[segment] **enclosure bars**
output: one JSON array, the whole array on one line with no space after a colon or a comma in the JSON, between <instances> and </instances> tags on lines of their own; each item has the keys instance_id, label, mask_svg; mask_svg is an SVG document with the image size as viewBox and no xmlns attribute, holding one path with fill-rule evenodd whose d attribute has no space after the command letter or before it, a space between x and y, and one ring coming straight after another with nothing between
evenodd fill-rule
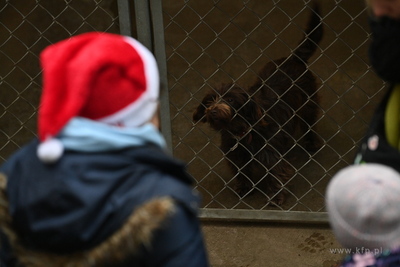
<instances>
[{"instance_id":1,"label":"enclosure bars","mask_svg":"<svg viewBox=\"0 0 400 267\"><path fill-rule=\"evenodd\" d=\"M154 53L158 63L160 74L161 83L163 86L160 96L160 104L161 126L162 132L166 140L168 149L172 152L172 137L170 116L169 103L169 96L167 78L167 69L165 49L163 18L162 5L162 0L134 0L134 6L136 21L137 39ZM260 222L276 222L299 223L312 223L316 224L321 223L328 223L328 217L326 212L287 211L263 210L229 209L221 209L201 208L199 216L202 220L214 220ZM118 11L120 26L120 33L124 35L133 36L130 6L131 0L118 0Z\"/></svg>"},{"instance_id":2,"label":"enclosure bars","mask_svg":"<svg viewBox=\"0 0 400 267\"><path fill-rule=\"evenodd\" d=\"M294 211L285 211L263 210L251 210L239 209L233 210L202 208L199 217L205 220L227 220L231 221L264 222L277 222L294 223L317 224L324 224L328 223L328 216L326 212L316 212Z\"/></svg>"},{"instance_id":3,"label":"enclosure bars","mask_svg":"<svg viewBox=\"0 0 400 267\"><path fill-rule=\"evenodd\" d=\"M167 76L167 71L165 50L164 31L162 11L162 0L134 0L134 7L136 19L137 39L149 49L154 55L157 60L160 76L161 89L160 94L160 119L161 129L166 141L167 149L172 152L172 137L170 116L169 103L169 98ZM118 11L120 26L120 33L123 35L132 36L132 25L130 7L131 0L118 0Z\"/></svg>"}]
</instances>

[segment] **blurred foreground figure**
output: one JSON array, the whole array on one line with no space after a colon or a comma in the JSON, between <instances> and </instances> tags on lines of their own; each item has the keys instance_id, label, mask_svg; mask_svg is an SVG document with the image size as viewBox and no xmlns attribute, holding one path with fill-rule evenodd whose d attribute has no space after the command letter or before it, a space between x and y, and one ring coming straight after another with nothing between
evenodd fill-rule
<instances>
[{"instance_id":1,"label":"blurred foreground figure","mask_svg":"<svg viewBox=\"0 0 400 267\"><path fill-rule=\"evenodd\" d=\"M197 214L199 196L192 188L192 181L185 171L185 165L166 154L164 140L158 129L158 115L159 75L155 59L147 49L133 38L113 34L92 32L76 36L48 47L40 54L43 71L43 88L38 119L38 137L11 156L0 169L0 217L1 235L0 266L38 266L42 267L83 266L159 266L167 267L209 266Z\"/></svg>"},{"instance_id":2,"label":"blurred foreground figure","mask_svg":"<svg viewBox=\"0 0 400 267\"><path fill-rule=\"evenodd\" d=\"M370 162L378 163L390 166L400 172L400 101L400 0L366 0L370 10L370 16L369 21L372 34L372 41L369 50L369 54L370 62L374 70L381 78L387 82L388 88L386 93L377 108L373 116L364 140L360 146L360 150L356 158L355 163Z\"/></svg>"},{"instance_id":3,"label":"blurred foreground figure","mask_svg":"<svg viewBox=\"0 0 400 267\"><path fill-rule=\"evenodd\" d=\"M388 90L374 113L367 132L355 159L355 165L343 169L334 176L327 188L326 203L331 226L339 242L346 248L351 249L341 266L346 267L396 267L400 265L400 151L400 13L400 0L366 0L370 12L369 22L372 34L372 40L369 50L370 62L374 70L388 85Z\"/></svg>"},{"instance_id":4,"label":"blurred foreground figure","mask_svg":"<svg viewBox=\"0 0 400 267\"><path fill-rule=\"evenodd\" d=\"M349 256L347 256L341 266L346 267L362 267L366 266L377 267L391 267L400 266L400 174L393 169L384 165L370 163L372 164L355 165L344 168L333 177L328 186L326 196L326 205L329 217L330 224L338 241L343 247L348 249Z\"/></svg>"}]
</instances>

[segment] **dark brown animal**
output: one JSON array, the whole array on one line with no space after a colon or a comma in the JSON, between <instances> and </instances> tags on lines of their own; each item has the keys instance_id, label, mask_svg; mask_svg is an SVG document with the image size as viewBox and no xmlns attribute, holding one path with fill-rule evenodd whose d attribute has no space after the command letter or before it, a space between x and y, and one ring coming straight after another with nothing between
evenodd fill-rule
<instances>
[{"instance_id":1,"label":"dark brown animal","mask_svg":"<svg viewBox=\"0 0 400 267\"><path fill-rule=\"evenodd\" d=\"M204 98L193 114L193 122L206 122L214 129L221 132L221 143L220 147L225 154L231 169L236 178L235 190L242 197L246 195L262 182L266 182L271 199L280 206L284 202L284 197L283 185L293 176L294 172L293 166L284 157L293 146L298 144L294 137L300 135L308 151L314 151L320 147L320 141L311 128L316 122L319 116L317 88L317 81L314 75L307 69L307 62L315 51L323 35L323 29L319 14L319 6L315 5L309 20L306 35L292 55L267 63L261 70L255 83L246 89L232 84L226 84L208 93Z\"/></svg>"}]
</instances>

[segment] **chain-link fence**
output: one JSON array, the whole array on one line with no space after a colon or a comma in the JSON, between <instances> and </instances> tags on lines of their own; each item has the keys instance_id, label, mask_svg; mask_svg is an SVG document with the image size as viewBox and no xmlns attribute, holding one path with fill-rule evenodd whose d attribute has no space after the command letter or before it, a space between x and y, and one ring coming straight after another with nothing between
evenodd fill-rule
<instances>
[{"instance_id":1,"label":"chain-link fence","mask_svg":"<svg viewBox=\"0 0 400 267\"><path fill-rule=\"evenodd\" d=\"M0 6L0 60L1 64L0 73L0 161L4 161L9 155L36 135L36 118L41 88L41 78L38 55L44 48L50 44L80 33L91 31L100 31L119 32L115 3L109 0L95 1L66 1L2 0Z\"/></svg>"},{"instance_id":2,"label":"chain-link fence","mask_svg":"<svg viewBox=\"0 0 400 267\"><path fill-rule=\"evenodd\" d=\"M236 174L229 169L226 154L220 149L221 139L220 131L213 130L206 124L192 122L192 114L207 93L225 83L231 83L247 89L254 82L261 67L270 61L290 55L303 37L312 6L311 1L288 0L268 1L171 1L164 1L165 32L171 107L171 115L174 154L188 162L189 171L195 178L204 198L203 216L217 218L256 219L275 219L309 221L326 221L324 197L326 186L333 174L339 169L351 163L359 142L362 137L384 85L371 70L367 55L369 40L369 30L367 22L367 13L364 1L320 1L324 37L307 65L319 82L317 91L320 98L318 105L321 114L312 129L321 137L323 143L316 153L307 153L297 144L281 160L288 161L295 170L294 174L284 185L287 195L283 205L275 205L257 182L266 177L261 174L254 182L254 177L248 177L252 182L252 191L243 197L235 189L235 180L246 167L239 168ZM286 158L292 152L295 157Z\"/></svg>"},{"instance_id":3,"label":"chain-link fence","mask_svg":"<svg viewBox=\"0 0 400 267\"><path fill-rule=\"evenodd\" d=\"M73 35L92 30L132 34L154 50L161 67L167 67L168 73L161 71L163 80L169 89L162 94L162 111L163 131L175 156L187 162L189 171L196 181L196 187L203 195L202 217L212 218L317 221L326 221L324 210L324 195L327 183L336 171L352 162L357 146L365 131L369 120L385 86L370 68L367 53L369 38L366 7L363 0L320 0L321 20L324 30L323 38L307 65L318 81L317 92L320 98L318 105L319 116L312 128L322 140L322 144L314 154L300 148L297 137L293 137L294 145L277 161L287 161L294 171L292 176L282 184L287 194L283 205L275 205L257 182L249 194L239 195L234 187L234 182L242 170L233 173L228 167L226 156L220 147L221 142L220 131L213 130L207 124L193 123L192 115L207 92L223 84L231 83L244 88L252 84L261 69L267 62L290 55L303 37L312 6L310 1L288 0L215 0L211 1L189 0L162 0L162 11L157 9L161 4L161 0L142 0L134 1L135 8L129 8L129 1L109 0L66 1L36 0L8 0L0 4L0 142L0 161L4 161L15 150L34 136L36 132L36 115L41 87L41 80L38 55L45 46Z\"/></svg>"}]
</instances>

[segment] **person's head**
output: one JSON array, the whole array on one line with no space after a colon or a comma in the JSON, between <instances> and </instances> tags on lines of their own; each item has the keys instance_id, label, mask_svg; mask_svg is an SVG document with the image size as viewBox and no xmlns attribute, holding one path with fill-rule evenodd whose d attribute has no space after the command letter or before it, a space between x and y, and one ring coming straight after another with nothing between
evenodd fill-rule
<instances>
[{"instance_id":1,"label":"person's head","mask_svg":"<svg viewBox=\"0 0 400 267\"><path fill-rule=\"evenodd\" d=\"M372 14L376 17L385 17L383 16L389 17L393 19L399 20L400 18L400 0L366 0L368 6L371 10Z\"/></svg>"},{"instance_id":2,"label":"person's head","mask_svg":"<svg viewBox=\"0 0 400 267\"><path fill-rule=\"evenodd\" d=\"M398 248L400 245L400 174L390 167L378 164L365 164L361 165L353 165L345 168L340 171L333 177L328 186L326 194L326 207L328 212L330 224L339 243L343 246L357 251L361 248L365 248L372 251L377 250Z\"/></svg>"},{"instance_id":3,"label":"person's head","mask_svg":"<svg viewBox=\"0 0 400 267\"><path fill-rule=\"evenodd\" d=\"M157 111L160 86L158 70L156 60L150 51L135 39L115 34L93 32L78 35L49 46L40 55L41 65L43 69L43 89L38 115L38 134L42 148L48 140L53 140L73 117L81 117L119 127L139 127L149 122L154 124L158 127Z\"/></svg>"}]
</instances>

